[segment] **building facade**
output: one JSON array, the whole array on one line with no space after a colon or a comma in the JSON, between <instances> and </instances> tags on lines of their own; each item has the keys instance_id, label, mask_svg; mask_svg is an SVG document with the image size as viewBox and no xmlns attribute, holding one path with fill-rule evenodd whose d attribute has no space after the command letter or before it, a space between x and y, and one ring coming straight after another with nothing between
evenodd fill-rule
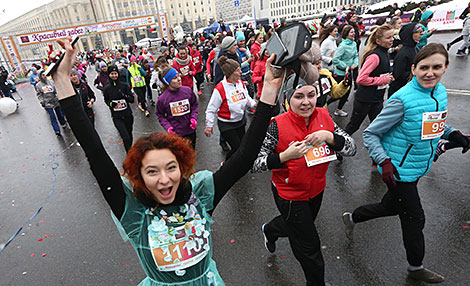
<instances>
[{"instance_id":1,"label":"building facade","mask_svg":"<svg viewBox=\"0 0 470 286\"><path fill-rule=\"evenodd\" d=\"M190 30L195 30L199 28L207 27L211 19L216 19L216 6L215 0L163 0L163 4L159 13L166 12L169 24L169 26L173 27L177 25L183 26L184 23L189 25Z\"/></svg>"},{"instance_id":2,"label":"building facade","mask_svg":"<svg viewBox=\"0 0 470 286\"><path fill-rule=\"evenodd\" d=\"M235 23L245 16L253 17L253 5L252 0L215 0L215 4L217 13L217 17L216 21L222 20L229 23Z\"/></svg>"}]
</instances>

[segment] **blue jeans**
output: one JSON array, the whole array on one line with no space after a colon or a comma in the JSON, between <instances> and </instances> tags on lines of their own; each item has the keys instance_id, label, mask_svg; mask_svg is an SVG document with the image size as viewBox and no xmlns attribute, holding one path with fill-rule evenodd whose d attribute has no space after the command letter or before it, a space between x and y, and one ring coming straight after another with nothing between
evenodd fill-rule
<instances>
[{"instance_id":1,"label":"blue jeans","mask_svg":"<svg viewBox=\"0 0 470 286\"><path fill-rule=\"evenodd\" d=\"M61 125L65 125L66 123L66 121L61 109L60 106L55 107L57 108L45 108L48 113L49 114L52 126L55 132L56 133L60 133L60 128L57 121L57 117L59 121Z\"/></svg>"}]
</instances>

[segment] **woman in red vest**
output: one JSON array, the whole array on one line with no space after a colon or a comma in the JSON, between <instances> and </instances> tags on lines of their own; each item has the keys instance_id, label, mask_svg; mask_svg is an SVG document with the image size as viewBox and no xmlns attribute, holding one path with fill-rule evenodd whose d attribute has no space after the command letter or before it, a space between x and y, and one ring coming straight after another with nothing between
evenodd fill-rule
<instances>
[{"instance_id":1,"label":"woman in red vest","mask_svg":"<svg viewBox=\"0 0 470 286\"><path fill-rule=\"evenodd\" d=\"M326 172L330 161L336 159L335 151L345 156L353 156L356 152L356 147L353 139L333 122L326 108L316 108L317 91L315 87L300 79L299 84L294 86L294 74L287 81L286 96L290 107L289 111L278 116L271 123L257 159L254 164L251 172L259 172L272 169L271 186L277 207L281 214L262 226L262 231L265 238L265 246L269 252L274 253L276 248L276 240L280 237L288 237L294 254L301 265L307 281L307 285L325 285L324 278L324 263L321 251L319 237L314 222L320 208L326 181Z\"/></svg>"}]
</instances>

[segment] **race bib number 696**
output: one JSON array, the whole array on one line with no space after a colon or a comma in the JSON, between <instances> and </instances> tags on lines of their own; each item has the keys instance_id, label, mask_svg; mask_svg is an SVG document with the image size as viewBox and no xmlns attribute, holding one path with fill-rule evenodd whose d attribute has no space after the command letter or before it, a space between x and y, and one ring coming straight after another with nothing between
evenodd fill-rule
<instances>
[{"instance_id":1,"label":"race bib number 696","mask_svg":"<svg viewBox=\"0 0 470 286\"><path fill-rule=\"evenodd\" d=\"M316 146L311 147L304 156L308 167L311 167L320 164L336 160L336 156L334 152L329 147L325 142L324 144Z\"/></svg>"}]
</instances>

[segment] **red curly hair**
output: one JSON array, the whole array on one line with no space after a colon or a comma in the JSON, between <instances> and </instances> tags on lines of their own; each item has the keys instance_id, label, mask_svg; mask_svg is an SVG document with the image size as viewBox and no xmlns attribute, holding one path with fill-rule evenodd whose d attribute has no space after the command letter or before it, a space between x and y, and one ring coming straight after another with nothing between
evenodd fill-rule
<instances>
[{"instance_id":1,"label":"red curly hair","mask_svg":"<svg viewBox=\"0 0 470 286\"><path fill-rule=\"evenodd\" d=\"M141 191L148 196L153 197L152 193L146 187L141 174L142 161L147 152L156 149L169 149L175 156L178 162L181 173L183 178L189 178L194 172L193 166L195 165L196 159L196 151L192 148L189 140L174 134L160 133L152 133L151 135L142 137L137 140L129 150L126 158L123 163L124 174L129 180L134 190L134 195L138 196Z\"/></svg>"}]
</instances>

